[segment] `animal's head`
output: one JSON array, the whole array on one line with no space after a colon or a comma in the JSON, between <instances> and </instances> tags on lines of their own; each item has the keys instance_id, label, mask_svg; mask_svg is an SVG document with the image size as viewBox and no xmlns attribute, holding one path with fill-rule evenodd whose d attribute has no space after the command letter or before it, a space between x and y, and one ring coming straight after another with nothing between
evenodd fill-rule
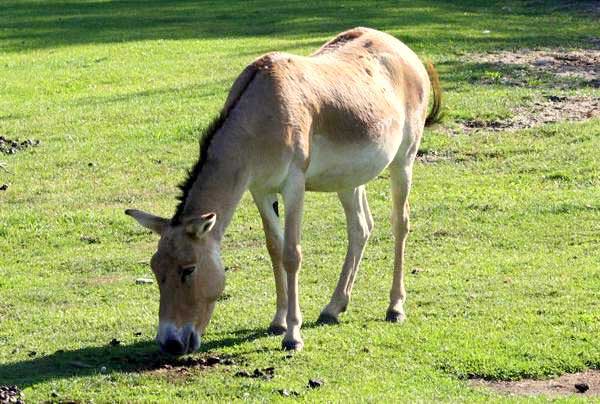
<instances>
[{"instance_id":1,"label":"animal's head","mask_svg":"<svg viewBox=\"0 0 600 404\"><path fill-rule=\"evenodd\" d=\"M160 290L159 323L157 341L162 351L175 355L180 355L197 350L200 345L200 338L209 322L217 299L223 291L225 279L223 266L220 257L219 242L210 234L217 219L215 213L208 213L196 218L183 220L181 224L172 225L170 220L136 210L125 210L126 214L136 219L138 223L160 235L157 251L151 259L151 268L155 275Z\"/></svg>"}]
</instances>

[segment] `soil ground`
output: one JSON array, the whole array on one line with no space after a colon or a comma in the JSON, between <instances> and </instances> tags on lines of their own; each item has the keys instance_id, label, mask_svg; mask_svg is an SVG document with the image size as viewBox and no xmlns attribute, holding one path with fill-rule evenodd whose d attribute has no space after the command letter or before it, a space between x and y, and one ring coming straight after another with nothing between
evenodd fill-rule
<instances>
[{"instance_id":1,"label":"soil ground","mask_svg":"<svg viewBox=\"0 0 600 404\"><path fill-rule=\"evenodd\" d=\"M476 119L471 119L460 121L461 129L465 132L469 132L482 129L494 131L511 131L529 128L545 124L555 123L563 121L580 121L600 116L600 98L587 96L569 96L549 95L532 102L527 105L520 106L513 109L513 117L505 119L494 119L490 120Z\"/></svg>"},{"instance_id":2,"label":"soil ground","mask_svg":"<svg viewBox=\"0 0 600 404\"><path fill-rule=\"evenodd\" d=\"M585 120L600 116L600 97L582 94L579 90L587 90L600 87L600 49L596 49L600 43L592 39L589 43L595 48L572 50L566 50L557 48L540 50L522 49L515 51L504 51L470 54L462 58L463 62L473 64L479 70L479 74L475 74L472 80L479 84L488 85L511 86L529 88L541 88L544 93L510 109L511 117L499 119L485 119L479 118L458 120L459 129L453 128L449 131L453 133L469 133L477 130L498 131L511 131L535 127L541 125L566 121L572 122ZM573 94L574 89L578 94Z\"/></svg>"},{"instance_id":3,"label":"soil ground","mask_svg":"<svg viewBox=\"0 0 600 404\"><path fill-rule=\"evenodd\" d=\"M542 395L552 397L568 395L579 395L587 397L600 397L600 370L589 370L584 372L565 374L556 378L545 380L537 380L527 379L516 381L488 381L480 379L475 379L471 380L471 385L486 387L506 394L519 395Z\"/></svg>"}]
</instances>

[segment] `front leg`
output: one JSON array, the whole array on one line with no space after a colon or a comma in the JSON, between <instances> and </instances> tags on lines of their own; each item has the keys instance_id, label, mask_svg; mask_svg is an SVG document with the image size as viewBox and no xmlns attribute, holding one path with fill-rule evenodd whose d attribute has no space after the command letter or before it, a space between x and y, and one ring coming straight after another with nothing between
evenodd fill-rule
<instances>
[{"instance_id":1,"label":"front leg","mask_svg":"<svg viewBox=\"0 0 600 404\"><path fill-rule=\"evenodd\" d=\"M289 176L283 191L283 195L285 206L285 223L283 257L283 265L287 275L288 298L287 325L286 333L282 343L283 348L287 350L299 350L303 348L303 343L300 331L302 319L299 303L298 276L301 265L302 258L300 242L301 230L301 224L305 187L305 181L303 173L299 172L294 175Z\"/></svg>"},{"instance_id":2,"label":"front leg","mask_svg":"<svg viewBox=\"0 0 600 404\"><path fill-rule=\"evenodd\" d=\"M261 194L252 192L252 195L261 216L266 239L267 248L271 259L275 281L276 293L276 313L268 329L269 333L277 335L285 333L286 329L287 299L287 292L286 275L284 270L282 261L283 249L283 235L276 209L277 198L277 194Z\"/></svg>"}]
</instances>

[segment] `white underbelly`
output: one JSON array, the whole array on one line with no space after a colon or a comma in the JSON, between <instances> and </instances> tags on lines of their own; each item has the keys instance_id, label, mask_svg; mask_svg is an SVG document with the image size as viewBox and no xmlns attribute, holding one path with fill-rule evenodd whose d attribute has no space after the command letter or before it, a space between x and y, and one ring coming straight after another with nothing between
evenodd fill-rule
<instances>
[{"instance_id":1,"label":"white underbelly","mask_svg":"<svg viewBox=\"0 0 600 404\"><path fill-rule=\"evenodd\" d=\"M397 138L390 138L382 143L368 142L339 144L331 142L325 136L313 135L309 166L306 173L306 190L313 191L333 192L347 189L351 189L370 181L386 168L396 155L401 139Z\"/></svg>"}]
</instances>

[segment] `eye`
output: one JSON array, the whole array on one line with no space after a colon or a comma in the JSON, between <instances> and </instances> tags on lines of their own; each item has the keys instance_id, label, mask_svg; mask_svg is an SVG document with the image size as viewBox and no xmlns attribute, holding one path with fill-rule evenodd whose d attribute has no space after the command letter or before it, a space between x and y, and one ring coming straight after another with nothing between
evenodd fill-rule
<instances>
[{"instance_id":1,"label":"eye","mask_svg":"<svg viewBox=\"0 0 600 404\"><path fill-rule=\"evenodd\" d=\"M193 274L196 269L196 266L194 265L190 265L192 266L188 266L182 267L180 268L181 282L184 283L189 276Z\"/></svg>"}]
</instances>

